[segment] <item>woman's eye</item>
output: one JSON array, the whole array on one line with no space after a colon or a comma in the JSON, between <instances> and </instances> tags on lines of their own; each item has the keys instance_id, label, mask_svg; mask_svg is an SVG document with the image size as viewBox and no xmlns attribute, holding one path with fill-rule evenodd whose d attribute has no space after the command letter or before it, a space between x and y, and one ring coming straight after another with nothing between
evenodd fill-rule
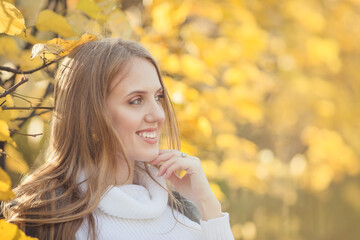
<instances>
[{"instance_id":1,"label":"woman's eye","mask_svg":"<svg viewBox=\"0 0 360 240\"><path fill-rule=\"evenodd\" d=\"M136 105L141 103L142 99L140 98L138 98L133 100L129 103L131 104L135 104Z\"/></svg>"},{"instance_id":2,"label":"woman's eye","mask_svg":"<svg viewBox=\"0 0 360 240\"><path fill-rule=\"evenodd\" d=\"M156 101L161 101L164 97L164 95L162 94L156 96Z\"/></svg>"}]
</instances>

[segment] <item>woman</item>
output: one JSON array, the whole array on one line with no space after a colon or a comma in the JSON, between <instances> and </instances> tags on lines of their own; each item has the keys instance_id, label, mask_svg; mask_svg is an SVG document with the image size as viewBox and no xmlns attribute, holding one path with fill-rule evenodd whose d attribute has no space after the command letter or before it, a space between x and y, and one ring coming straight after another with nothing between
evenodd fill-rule
<instances>
[{"instance_id":1,"label":"woman","mask_svg":"<svg viewBox=\"0 0 360 240\"><path fill-rule=\"evenodd\" d=\"M222 213L220 203L212 193L198 158L189 156L176 150L179 149L179 136L175 114L155 60L143 47L134 42L117 39L105 39L83 44L71 52L61 63L56 76L54 98L55 98L50 143L50 155L47 162L27 177L25 181L14 190L17 197L14 201L3 208L6 220L18 224L29 235L44 239L233 239L227 213ZM182 179L176 175L177 170L185 170L186 174ZM159 150L159 143L166 144L169 149ZM196 209L199 209L201 219L196 217Z\"/></svg>"}]
</instances>

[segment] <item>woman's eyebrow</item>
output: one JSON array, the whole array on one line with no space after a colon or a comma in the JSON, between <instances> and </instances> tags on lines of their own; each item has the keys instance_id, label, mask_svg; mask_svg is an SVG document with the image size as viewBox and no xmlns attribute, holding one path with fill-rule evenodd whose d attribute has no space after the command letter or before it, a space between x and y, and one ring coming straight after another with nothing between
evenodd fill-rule
<instances>
[{"instance_id":1,"label":"woman's eyebrow","mask_svg":"<svg viewBox=\"0 0 360 240\"><path fill-rule=\"evenodd\" d=\"M145 94L149 93L146 91L140 90L137 90L133 91L126 95L126 97L127 97L134 94ZM161 87L155 92L163 92L163 87Z\"/></svg>"}]
</instances>

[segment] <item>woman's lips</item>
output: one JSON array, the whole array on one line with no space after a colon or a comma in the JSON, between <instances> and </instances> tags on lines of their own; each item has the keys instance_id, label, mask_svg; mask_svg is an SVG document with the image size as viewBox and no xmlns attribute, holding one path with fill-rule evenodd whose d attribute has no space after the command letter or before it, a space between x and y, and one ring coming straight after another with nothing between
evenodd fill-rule
<instances>
[{"instance_id":1,"label":"woman's lips","mask_svg":"<svg viewBox=\"0 0 360 240\"><path fill-rule=\"evenodd\" d=\"M137 137L138 136L144 141L150 144L154 144L158 142L158 131L155 129L147 129L145 130L144 130L136 132Z\"/></svg>"}]
</instances>

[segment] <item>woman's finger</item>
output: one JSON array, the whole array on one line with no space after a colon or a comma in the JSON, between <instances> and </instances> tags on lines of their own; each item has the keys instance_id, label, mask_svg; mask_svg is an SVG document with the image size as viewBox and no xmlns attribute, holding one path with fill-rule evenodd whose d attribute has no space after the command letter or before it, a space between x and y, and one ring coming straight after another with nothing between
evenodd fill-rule
<instances>
[{"instance_id":1,"label":"woman's finger","mask_svg":"<svg viewBox=\"0 0 360 240\"><path fill-rule=\"evenodd\" d=\"M178 150L170 149L159 149L159 153L164 153L169 152L176 151Z\"/></svg>"},{"instance_id":2,"label":"woman's finger","mask_svg":"<svg viewBox=\"0 0 360 240\"><path fill-rule=\"evenodd\" d=\"M157 175L158 176L162 176L166 173L167 176L170 176L168 170L170 167L176 164L177 168L176 170L182 170L189 171L193 166L193 168L195 167L194 163L195 163L192 159L186 158L188 159L184 159L180 157L174 157L165 162L159 167L159 171Z\"/></svg>"},{"instance_id":3,"label":"woman's finger","mask_svg":"<svg viewBox=\"0 0 360 240\"><path fill-rule=\"evenodd\" d=\"M166 161L174 157L180 157L181 155L182 154L177 151L168 151L170 152L165 152L161 154L159 154L159 156L154 160L150 162L149 163L153 165L155 165L163 161Z\"/></svg>"},{"instance_id":4,"label":"woman's finger","mask_svg":"<svg viewBox=\"0 0 360 240\"><path fill-rule=\"evenodd\" d=\"M166 171L170 166L176 162L176 159L172 159L168 161L167 161L159 167L159 171L156 176L161 177L159 176L163 176Z\"/></svg>"},{"instance_id":5,"label":"woman's finger","mask_svg":"<svg viewBox=\"0 0 360 240\"><path fill-rule=\"evenodd\" d=\"M175 173L176 170L180 170L183 169L180 163L178 162L173 163L171 166L170 166L167 168L165 178L167 178L167 179L173 174L177 175Z\"/></svg>"}]
</instances>

